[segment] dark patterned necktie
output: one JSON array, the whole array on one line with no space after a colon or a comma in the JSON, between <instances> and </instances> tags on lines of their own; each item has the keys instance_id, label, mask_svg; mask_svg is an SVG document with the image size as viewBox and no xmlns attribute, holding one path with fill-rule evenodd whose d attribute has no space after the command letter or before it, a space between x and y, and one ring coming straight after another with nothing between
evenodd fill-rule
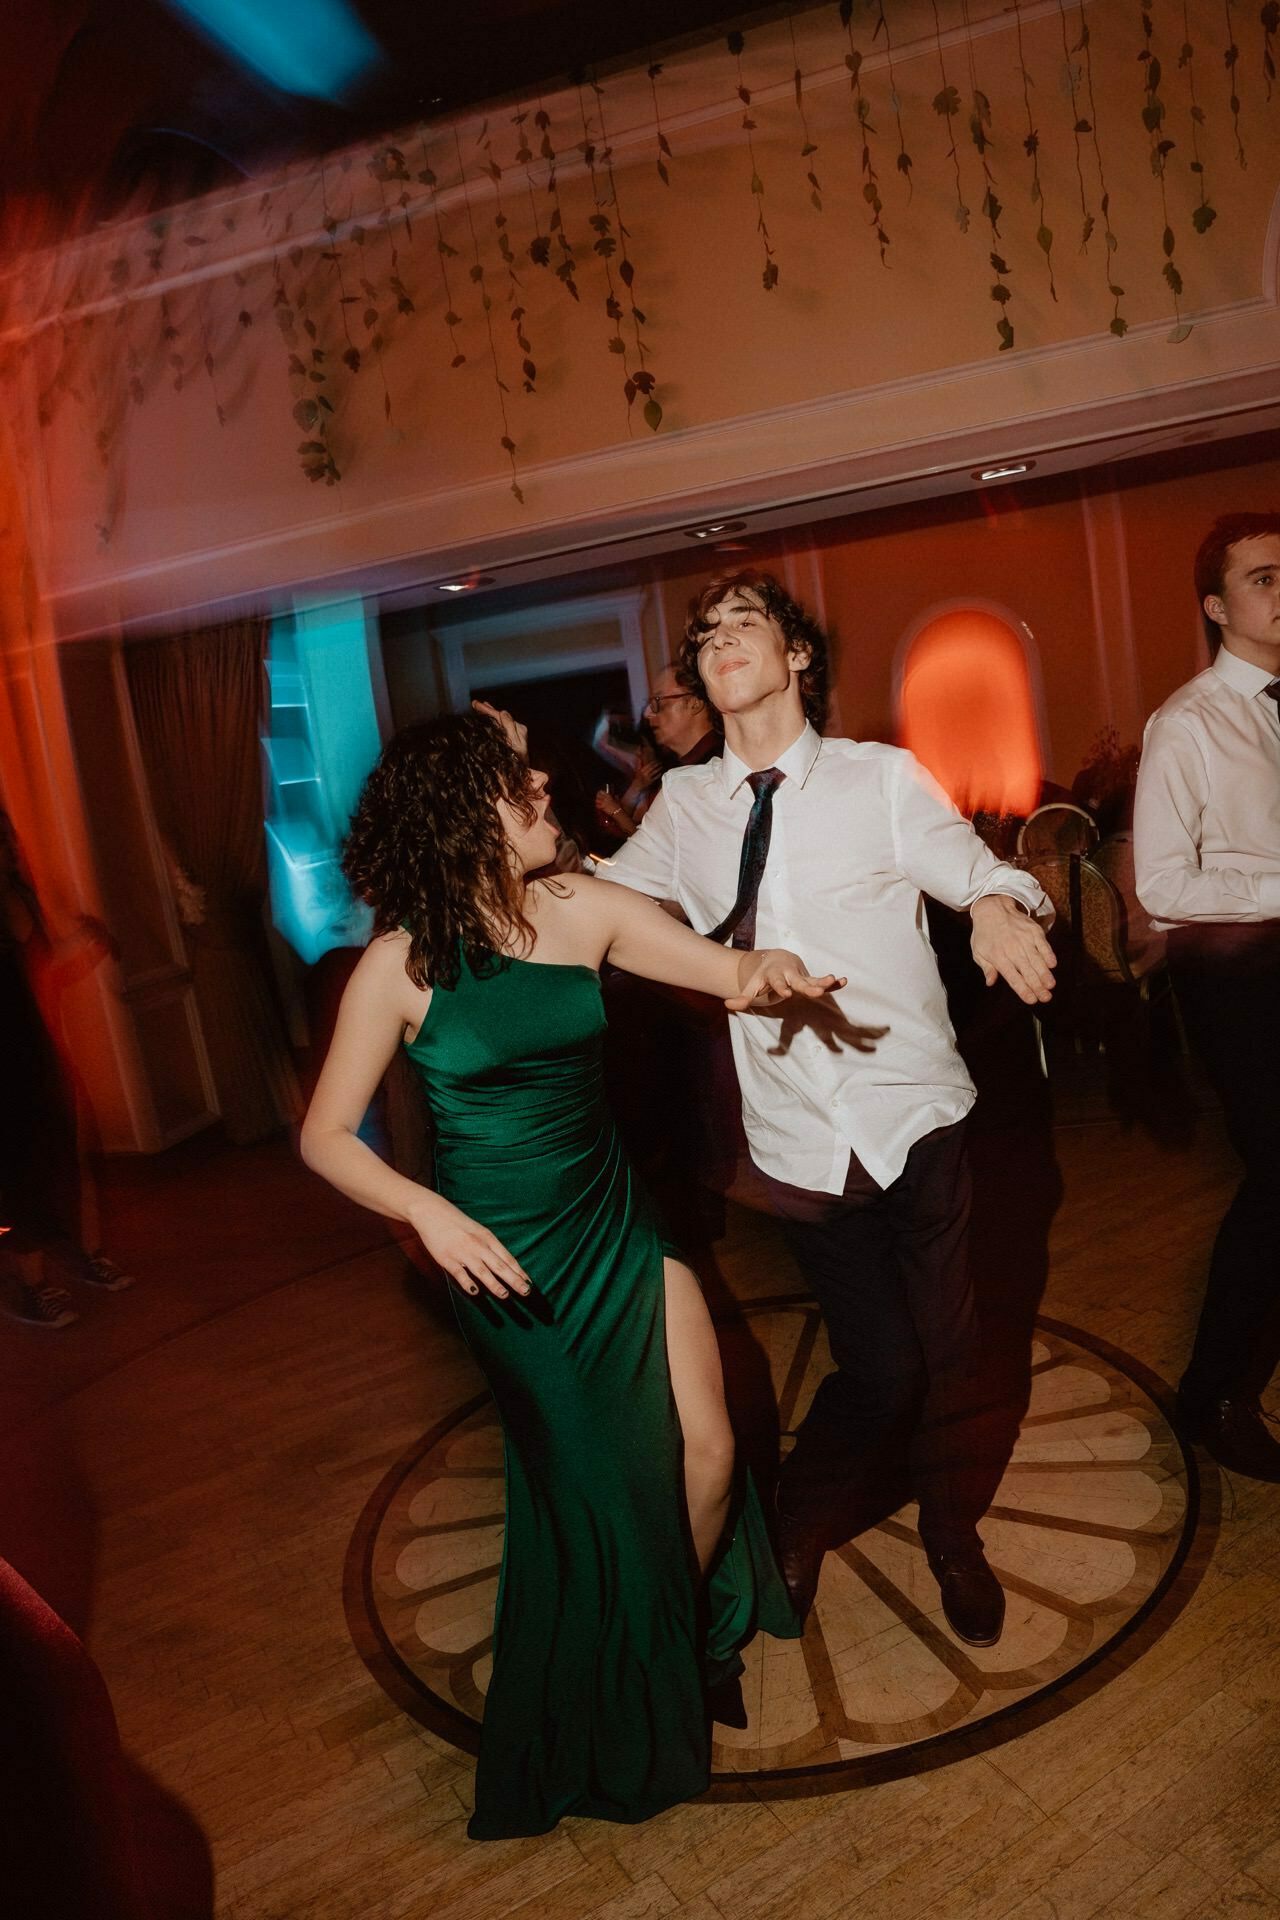
<instances>
[{"instance_id":1,"label":"dark patterned necktie","mask_svg":"<svg viewBox=\"0 0 1280 1920\"><path fill-rule=\"evenodd\" d=\"M757 898L765 867L771 835L773 795L786 776L775 767L747 775L755 798L745 831L741 853L737 896L730 912L707 937L719 943L732 933L732 947L739 949L754 948Z\"/></svg>"},{"instance_id":2,"label":"dark patterned necktie","mask_svg":"<svg viewBox=\"0 0 1280 1920\"><path fill-rule=\"evenodd\" d=\"M1264 694L1270 698L1280 707L1280 677L1268 683L1263 689Z\"/></svg>"}]
</instances>

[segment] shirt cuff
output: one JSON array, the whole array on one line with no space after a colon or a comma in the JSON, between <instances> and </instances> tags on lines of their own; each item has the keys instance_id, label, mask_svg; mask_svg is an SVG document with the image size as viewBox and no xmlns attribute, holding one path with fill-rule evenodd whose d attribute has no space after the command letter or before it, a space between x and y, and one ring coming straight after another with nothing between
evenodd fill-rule
<instances>
[{"instance_id":1,"label":"shirt cuff","mask_svg":"<svg viewBox=\"0 0 1280 1920\"><path fill-rule=\"evenodd\" d=\"M1265 918L1280 918L1280 874L1267 874L1258 875L1257 886L1257 904Z\"/></svg>"},{"instance_id":2,"label":"shirt cuff","mask_svg":"<svg viewBox=\"0 0 1280 1920\"><path fill-rule=\"evenodd\" d=\"M1030 917L1051 926L1055 916L1052 904L1037 881L1032 876L1003 865L983 887L971 906L979 899L998 893L1009 898Z\"/></svg>"}]
</instances>

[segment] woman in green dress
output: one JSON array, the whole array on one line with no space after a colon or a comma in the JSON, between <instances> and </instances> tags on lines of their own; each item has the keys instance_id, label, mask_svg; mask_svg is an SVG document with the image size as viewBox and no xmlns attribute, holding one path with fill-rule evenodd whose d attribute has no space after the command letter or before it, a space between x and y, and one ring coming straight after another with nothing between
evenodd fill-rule
<instances>
[{"instance_id":1,"label":"woman in green dress","mask_svg":"<svg viewBox=\"0 0 1280 1920\"><path fill-rule=\"evenodd\" d=\"M705 1789L710 1774L706 1687L739 1670L738 1648L760 1627L786 1637L798 1633L749 1482L735 1496L734 1453L714 1332L695 1277L664 1242L621 1149L602 1091L600 966L606 959L643 977L716 995L740 1015L830 989L786 951L734 953L703 939L633 891L580 875L530 879L556 855L545 782L495 720L473 712L408 729L389 743L362 794L345 855L346 872L375 912L375 936L351 978L301 1138L306 1163L358 1202L408 1223L452 1282L462 1331L494 1394L506 1441L506 1532L471 1832L478 1839L544 1832L567 1814L634 1822ZM398 1175L357 1138L357 1129L387 1064L401 1044L420 1073L436 1126L437 1192Z\"/></svg>"}]
</instances>

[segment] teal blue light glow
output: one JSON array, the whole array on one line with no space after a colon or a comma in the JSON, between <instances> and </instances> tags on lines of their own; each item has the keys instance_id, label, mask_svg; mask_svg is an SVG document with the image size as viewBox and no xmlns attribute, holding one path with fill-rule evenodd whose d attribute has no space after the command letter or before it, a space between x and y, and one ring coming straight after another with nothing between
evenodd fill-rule
<instances>
[{"instance_id":1,"label":"teal blue light glow","mask_svg":"<svg viewBox=\"0 0 1280 1920\"><path fill-rule=\"evenodd\" d=\"M321 99L339 99L380 62L381 49L345 0L251 0L169 0L174 6L237 58L284 92Z\"/></svg>"},{"instance_id":2,"label":"teal blue light glow","mask_svg":"<svg viewBox=\"0 0 1280 1920\"><path fill-rule=\"evenodd\" d=\"M368 938L371 916L352 896L338 863L341 843L364 780L381 745L370 671L370 643L363 604L357 600L317 607L300 606L273 621L268 660L271 696L264 746L267 783L267 846L271 912L275 926L305 963L312 964L334 946L361 946Z\"/></svg>"}]
</instances>

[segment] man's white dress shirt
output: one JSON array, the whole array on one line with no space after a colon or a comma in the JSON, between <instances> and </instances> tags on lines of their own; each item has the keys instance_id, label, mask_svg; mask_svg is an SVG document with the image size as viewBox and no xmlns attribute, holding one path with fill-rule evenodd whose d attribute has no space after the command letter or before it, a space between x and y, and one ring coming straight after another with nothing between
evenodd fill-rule
<instances>
[{"instance_id":1,"label":"man's white dress shirt","mask_svg":"<svg viewBox=\"0 0 1280 1920\"><path fill-rule=\"evenodd\" d=\"M1137 895L1157 926L1165 928L1191 922L1252 922L1280 918L1280 710L1264 690L1273 676L1223 647L1209 667L1176 691L1147 723L1137 785L1133 828Z\"/></svg>"},{"instance_id":2,"label":"man's white dress shirt","mask_svg":"<svg viewBox=\"0 0 1280 1920\"><path fill-rule=\"evenodd\" d=\"M1039 917L1053 913L1036 881L996 859L911 754L888 746L821 737L808 725L775 765L787 776L773 796L771 843L758 897L755 945L793 949L815 974L848 975L848 984L831 998L849 1026L889 1028L870 1053L858 1051L799 999L775 1014L736 1015L730 1023L747 1135L756 1165L786 1183L834 1195L844 1190L851 1150L882 1188L900 1175L912 1144L935 1129L959 1120L972 1105L975 1089L958 1054L925 918L923 893L961 910L986 893L1008 893ZM677 901L696 930L706 932L726 916L735 901L742 842L753 799L746 766L727 748L721 759L668 773L638 832L598 872L655 898Z\"/></svg>"}]
</instances>

